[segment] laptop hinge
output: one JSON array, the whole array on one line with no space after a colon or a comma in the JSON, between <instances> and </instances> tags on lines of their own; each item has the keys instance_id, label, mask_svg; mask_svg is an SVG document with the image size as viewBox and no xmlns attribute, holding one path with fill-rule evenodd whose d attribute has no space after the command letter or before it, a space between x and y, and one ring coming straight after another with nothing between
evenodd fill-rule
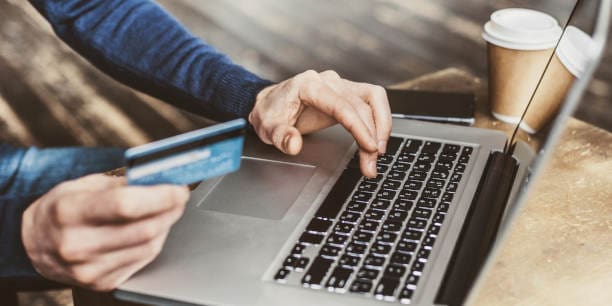
<instances>
[{"instance_id":1,"label":"laptop hinge","mask_svg":"<svg viewBox=\"0 0 612 306\"><path fill-rule=\"evenodd\" d=\"M501 152L495 152L490 154L485 170L468 213L444 276L443 282L436 296L436 304L455 306L462 305L478 275L494 242L502 218L518 167L518 162L509 154Z\"/></svg>"}]
</instances>

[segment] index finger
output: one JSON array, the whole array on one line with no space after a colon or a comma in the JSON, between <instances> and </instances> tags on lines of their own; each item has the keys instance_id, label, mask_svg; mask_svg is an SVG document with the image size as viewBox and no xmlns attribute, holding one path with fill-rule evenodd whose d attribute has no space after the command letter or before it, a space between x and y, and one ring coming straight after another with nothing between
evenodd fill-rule
<instances>
[{"instance_id":1,"label":"index finger","mask_svg":"<svg viewBox=\"0 0 612 306\"><path fill-rule=\"evenodd\" d=\"M357 83L358 92L362 98L369 104L372 109L378 141L379 153L385 153L388 139L389 139L392 127L392 118L389 104L385 89L379 86L363 83Z\"/></svg>"},{"instance_id":2,"label":"index finger","mask_svg":"<svg viewBox=\"0 0 612 306\"><path fill-rule=\"evenodd\" d=\"M81 203L73 203L74 214L74 218L84 223L123 223L141 219L164 213L183 206L187 201L189 193L186 187L167 185L160 185L156 186L131 186L101 191L94 193L89 193L85 195L80 199Z\"/></svg>"},{"instance_id":3,"label":"index finger","mask_svg":"<svg viewBox=\"0 0 612 306\"><path fill-rule=\"evenodd\" d=\"M316 108L328 115L334 118L352 134L361 148L368 152L373 152L377 151L377 145L364 122L361 119L356 110L347 100L321 81L317 80L306 83L299 91L299 99L308 105Z\"/></svg>"}]
</instances>

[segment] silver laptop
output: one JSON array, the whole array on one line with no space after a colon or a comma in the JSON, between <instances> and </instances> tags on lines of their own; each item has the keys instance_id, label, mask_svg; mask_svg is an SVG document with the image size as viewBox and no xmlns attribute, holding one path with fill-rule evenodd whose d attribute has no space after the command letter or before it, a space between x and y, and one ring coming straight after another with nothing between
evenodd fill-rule
<instances>
[{"instance_id":1,"label":"silver laptop","mask_svg":"<svg viewBox=\"0 0 612 306\"><path fill-rule=\"evenodd\" d=\"M525 143L508 138L505 133L489 130L394 119L392 136L387 153L379 158L377 179L366 179L360 175L355 154L357 148L351 136L340 127L333 127L305 138L303 153L298 156L286 156L253 138L247 139L241 171L202 183L192 194L183 218L175 225L161 254L156 260L125 283L114 293L119 299L157 305L379 305L401 304L422 305L458 305L463 303L486 264L492 250L522 202L532 179L554 148L567 119L574 111L601 57L607 35L611 0L596 1L579 1L571 14L590 22L585 26L577 24L592 35L595 45L584 77L574 82L556 119L541 135L543 142L538 154Z\"/></svg>"}]
</instances>

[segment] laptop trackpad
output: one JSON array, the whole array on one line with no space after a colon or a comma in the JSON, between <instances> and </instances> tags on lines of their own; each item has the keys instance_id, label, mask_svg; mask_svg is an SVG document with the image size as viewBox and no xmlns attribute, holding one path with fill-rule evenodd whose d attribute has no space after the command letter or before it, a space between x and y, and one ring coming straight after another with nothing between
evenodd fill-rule
<instances>
[{"instance_id":1,"label":"laptop trackpad","mask_svg":"<svg viewBox=\"0 0 612 306\"><path fill-rule=\"evenodd\" d=\"M295 201L316 170L314 166L247 158L242 158L240 171L224 176L218 184L208 194L198 207L202 209L267 219L280 220Z\"/></svg>"}]
</instances>

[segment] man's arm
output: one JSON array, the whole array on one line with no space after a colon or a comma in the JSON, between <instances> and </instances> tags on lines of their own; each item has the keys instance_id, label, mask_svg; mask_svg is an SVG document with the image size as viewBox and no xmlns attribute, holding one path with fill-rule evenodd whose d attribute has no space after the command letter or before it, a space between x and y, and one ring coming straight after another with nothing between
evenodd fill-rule
<instances>
[{"instance_id":1,"label":"man's arm","mask_svg":"<svg viewBox=\"0 0 612 306\"><path fill-rule=\"evenodd\" d=\"M246 118L253 107L257 93L272 82L264 80L233 63L224 55L191 34L163 9L152 1L146 0L29 0L50 23L57 35L73 48L103 71L123 83L187 110L205 115L211 119L223 120L235 117Z\"/></svg>"}]
</instances>

